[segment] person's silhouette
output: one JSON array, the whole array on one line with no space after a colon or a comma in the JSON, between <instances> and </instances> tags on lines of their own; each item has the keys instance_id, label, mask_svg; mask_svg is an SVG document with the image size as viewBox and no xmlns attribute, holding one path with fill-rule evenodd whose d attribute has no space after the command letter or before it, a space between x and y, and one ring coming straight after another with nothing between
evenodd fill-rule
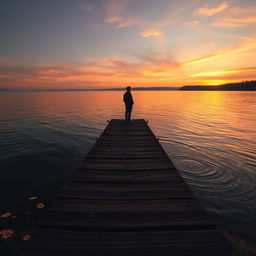
<instances>
[{"instance_id":1,"label":"person's silhouette","mask_svg":"<svg viewBox=\"0 0 256 256\"><path fill-rule=\"evenodd\" d=\"M125 112L125 120L130 121L131 119L131 114L134 102L133 101L132 95L131 92L131 87L129 86L127 87L126 88L127 91L124 93L123 100L125 104L126 111Z\"/></svg>"}]
</instances>

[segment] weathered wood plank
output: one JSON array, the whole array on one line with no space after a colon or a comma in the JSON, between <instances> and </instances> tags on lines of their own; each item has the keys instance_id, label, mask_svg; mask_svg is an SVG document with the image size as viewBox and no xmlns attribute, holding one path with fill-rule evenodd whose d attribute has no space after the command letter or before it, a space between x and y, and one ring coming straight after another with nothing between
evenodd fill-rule
<instances>
[{"instance_id":1,"label":"weathered wood plank","mask_svg":"<svg viewBox=\"0 0 256 256\"><path fill-rule=\"evenodd\" d=\"M90 170L86 169L86 170L78 171L71 177L70 182L79 182L83 183L84 182L97 183L102 182L110 184L111 183L117 183L121 184L126 183L161 183L161 182L165 183L169 182L172 183L177 181L180 182L180 181L184 182L178 173L170 170L170 169L154 172L156 171L139 171L141 172L133 171L123 171L119 172L115 171L107 171L101 172L103 171Z\"/></svg>"},{"instance_id":2,"label":"weathered wood plank","mask_svg":"<svg viewBox=\"0 0 256 256\"><path fill-rule=\"evenodd\" d=\"M176 231L148 232L86 232L70 231L51 229L44 229L34 233L32 240L34 242L27 245L27 256L42 255L70 255L112 255L116 256L125 255L138 255L142 256L149 255L163 256L178 255L189 256L193 255L200 256L228 256L235 255L231 252L229 243L224 240L222 236L218 231L212 230L185 231L181 232ZM48 246L46 248L42 241L46 242Z\"/></svg>"},{"instance_id":3,"label":"weathered wood plank","mask_svg":"<svg viewBox=\"0 0 256 256\"><path fill-rule=\"evenodd\" d=\"M119 198L128 199L143 199L147 200L151 199L155 199L159 200L163 199L180 198L180 199L193 197L192 193L188 192L186 189L182 190L181 188L174 188L167 191L169 192L173 192L173 194L165 194L166 190L155 190L151 191L147 190L145 191L141 190L135 191L137 190L126 192L128 191L119 191L115 193L101 190L84 191L74 190L64 190L64 189L58 194L59 198L81 198L98 200L99 199L103 199L107 200L112 199L121 199Z\"/></svg>"},{"instance_id":4,"label":"weathered wood plank","mask_svg":"<svg viewBox=\"0 0 256 256\"><path fill-rule=\"evenodd\" d=\"M97 152L102 153L106 152L123 153L134 153L139 152L137 153L150 152L154 152L157 150L158 152L162 152L160 151L159 150L159 146L157 145L149 145L151 146L141 145L136 147L132 146L126 146L118 145L113 146L109 145L104 145L104 147L94 146L96 147L92 149L92 152Z\"/></svg>"},{"instance_id":5,"label":"weathered wood plank","mask_svg":"<svg viewBox=\"0 0 256 256\"><path fill-rule=\"evenodd\" d=\"M68 188L64 189L59 193L59 197L72 198L77 198L100 199L153 199L157 199L180 198L190 198L194 195L185 187L173 187L175 186L164 189L165 188L154 188L154 187L146 189L140 188L136 189L132 189L126 190L128 189L120 190L110 189L106 190L98 188L78 189L80 188L74 189Z\"/></svg>"},{"instance_id":6,"label":"weathered wood plank","mask_svg":"<svg viewBox=\"0 0 256 256\"><path fill-rule=\"evenodd\" d=\"M168 198L184 196L186 194L191 196L192 194L183 181L178 181L172 184L168 183L152 183L148 184L138 183L130 183L132 184L126 183L121 184L113 183L92 183L94 184L88 183L69 183L61 190L64 192L70 192L74 194L76 192L82 196L97 195L98 197L102 194L102 198L106 198L107 196L116 198L117 197L123 197L140 198L147 195L147 194L152 196L156 195L161 196L161 198L167 197Z\"/></svg>"},{"instance_id":7,"label":"weathered wood plank","mask_svg":"<svg viewBox=\"0 0 256 256\"><path fill-rule=\"evenodd\" d=\"M118 162L112 161L107 161L103 162L97 161L85 161L80 164L79 169L89 169L100 170L98 169L107 170L156 170L169 168L173 168L173 167L170 162L164 161L134 161L131 162L123 160L125 161L116 161Z\"/></svg>"}]
</instances>

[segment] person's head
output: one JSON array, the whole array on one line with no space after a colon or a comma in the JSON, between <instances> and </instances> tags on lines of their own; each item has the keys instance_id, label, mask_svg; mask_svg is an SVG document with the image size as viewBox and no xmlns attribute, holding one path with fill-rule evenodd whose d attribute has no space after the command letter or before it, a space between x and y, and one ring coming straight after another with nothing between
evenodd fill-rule
<instances>
[{"instance_id":1,"label":"person's head","mask_svg":"<svg viewBox=\"0 0 256 256\"><path fill-rule=\"evenodd\" d=\"M127 91L131 91L131 87L129 86L127 87L126 88Z\"/></svg>"}]
</instances>

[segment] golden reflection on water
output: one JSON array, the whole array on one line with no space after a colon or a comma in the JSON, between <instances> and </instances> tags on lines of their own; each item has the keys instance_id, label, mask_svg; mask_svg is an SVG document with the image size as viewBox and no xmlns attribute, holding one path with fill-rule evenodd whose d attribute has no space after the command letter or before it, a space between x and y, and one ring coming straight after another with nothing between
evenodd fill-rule
<instances>
[{"instance_id":1,"label":"golden reflection on water","mask_svg":"<svg viewBox=\"0 0 256 256\"><path fill-rule=\"evenodd\" d=\"M255 92L208 92L198 91L193 92L167 91L158 91L156 92L133 92L135 96L135 116L139 116L142 118L154 119L157 127L162 128L175 122L179 123L181 129L184 128L192 131L200 128L204 134L217 131L221 132L230 132L234 136L246 136L249 134L241 134L240 131L244 129L256 130L255 122L255 118L253 114L253 108L255 107L254 96Z\"/></svg>"},{"instance_id":2,"label":"golden reflection on water","mask_svg":"<svg viewBox=\"0 0 256 256\"><path fill-rule=\"evenodd\" d=\"M236 92L196 91L192 92L186 91L132 91L135 103L133 113L133 118L144 118L150 120L159 128L164 128L168 125L173 125L177 123L181 126L192 131L199 128L205 133L213 131L232 132L233 134L244 129L255 129L255 115L252 113L255 106L254 96L255 92ZM79 92L54 92L0 93L0 106L4 115L14 117L25 111L34 111L34 115L41 115L50 120L59 115L63 118L69 117L71 113L74 117L79 113L78 120L80 115L85 117L89 115L93 124L93 118L102 118L102 121L113 118L123 118L124 107L122 99L123 91L96 91L83 92ZM82 118L81 122L85 121Z\"/></svg>"}]
</instances>

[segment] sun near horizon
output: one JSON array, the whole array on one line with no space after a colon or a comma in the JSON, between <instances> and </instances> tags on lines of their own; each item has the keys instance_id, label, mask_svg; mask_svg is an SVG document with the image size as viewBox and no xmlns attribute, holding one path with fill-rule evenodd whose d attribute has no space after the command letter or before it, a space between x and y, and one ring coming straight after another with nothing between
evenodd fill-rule
<instances>
[{"instance_id":1,"label":"sun near horizon","mask_svg":"<svg viewBox=\"0 0 256 256\"><path fill-rule=\"evenodd\" d=\"M194 0L188 2L184 0L161 0L156 2L147 0L136 1L126 0L118 0L94 1L90 0L36 1L30 0L23 2L16 0L12 0L2 3L0 20L2 35L0 57L0 88L13 89L54 89L119 88L130 83L136 87L157 86L179 87L185 85L217 85L245 80L255 80L256 38L256 2L248 0L236 0L216 1Z\"/></svg>"}]
</instances>

